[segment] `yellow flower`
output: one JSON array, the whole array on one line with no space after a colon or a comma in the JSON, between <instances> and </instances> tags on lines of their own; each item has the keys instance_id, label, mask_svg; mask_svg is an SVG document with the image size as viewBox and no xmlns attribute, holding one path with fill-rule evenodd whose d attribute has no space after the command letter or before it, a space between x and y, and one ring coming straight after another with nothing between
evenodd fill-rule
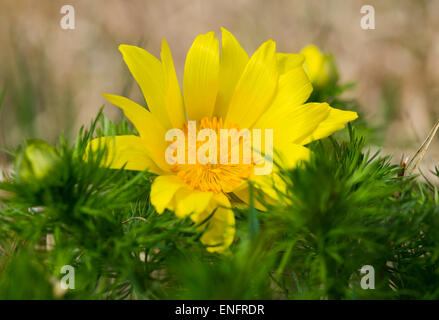
<instances>
[{"instance_id":1,"label":"yellow flower","mask_svg":"<svg viewBox=\"0 0 439 320\"><path fill-rule=\"evenodd\" d=\"M234 194L245 202L248 201L248 179L256 182L268 196L274 196L271 181L275 174L255 176L252 170L257 167L256 162L233 164L211 163L169 164L164 155L171 142L165 140L166 131L179 128L188 136L188 121L197 121L197 131L207 128L217 132L223 128L252 129L273 129L273 140L276 156L283 160L286 166L294 166L298 161L308 159L310 151L304 145L314 140L323 138L344 127L345 123L358 118L356 113L335 109L324 103L305 103L312 91L312 86L302 66L304 59L301 54L276 53L276 43L269 39L250 57L230 32L222 28L221 57L219 41L213 32L197 35L187 55L183 79L183 94L181 93L169 47L166 41L162 42L160 60L141 48L123 44L119 48L128 67L144 94L149 110L124 97L104 94L107 100L121 108L137 129L140 136L131 135L99 138L90 142L91 149L106 144L112 155L108 163L109 167L133 170L147 170L158 175L152 184L151 202L159 214L166 209L174 211L177 217L188 217L205 228L201 240L211 252L224 250L233 242L235 230L235 223L230 194Z\"/></svg>"},{"instance_id":2,"label":"yellow flower","mask_svg":"<svg viewBox=\"0 0 439 320\"><path fill-rule=\"evenodd\" d=\"M304 66L312 84L317 87L320 88L324 87L338 79L338 75L337 71L332 55L328 54L322 54L318 47L314 45L307 45L301 52L305 58L305 62Z\"/></svg>"}]
</instances>

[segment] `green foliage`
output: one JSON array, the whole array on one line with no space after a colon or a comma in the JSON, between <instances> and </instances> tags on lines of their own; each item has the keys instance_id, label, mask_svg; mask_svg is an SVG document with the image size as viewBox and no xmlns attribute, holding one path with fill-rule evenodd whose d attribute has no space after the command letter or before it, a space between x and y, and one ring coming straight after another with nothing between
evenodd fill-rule
<instances>
[{"instance_id":1,"label":"green foliage","mask_svg":"<svg viewBox=\"0 0 439 320\"><path fill-rule=\"evenodd\" d=\"M439 299L439 209L439 192L431 182L421 183L413 177L398 177L399 167L391 164L389 157L381 157L378 153L370 154L362 137L350 125L343 139L328 138L309 145L313 152L311 160L291 170L278 169L288 188L279 191L278 203L266 203L267 211L257 211L254 206L234 209L237 219L237 238L228 252L221 254L208 253L199 241L200 231L187 219L177 219L171 211L158 215L149 203L149 191L154 176L148 173L108 169L100 165L106 156L105 147L93 152L85 152L87 143L94 136L132 134L134 130L124 121L113 123L100 113L88 130L81 129L74 144L62 138L57 145L49 148L43 143L39 143L54 161L44 162L44 174L22 176L20 166L0 184L3 199L0 205L0 298L53 299L376 299ZM59 288L60 271L63 265L72 265L76 272L75 289L66 291ZM360 268L365 265L375 266L376 290L363 290L360 286ZM17 151L17 161L27 153L35 141L31 141ZM265 202L258 191L252 189L251 202Z\"/></svg>"},{"instance_id":2,"label":"green foliage","mask_svg":"<svg viewBox=\"0 0 439 320\"><path fill-rule=\"evenodd\" d=\"M73 265L77 271L76 278L77 288L68 292L65 298L121 298L135 294L153 297L163 288L155 284L155 277L161 278L163 256L172 255L173 251L180 250L192 242L199 243L194 239L199 236L186 220L176 221L171 212L159 217L150 207L148 199L151 175L144 173L134 173L123 170L112 170L99 166L106 154L104 150L88 154L87 162L83 159L86 143L92 135L91 131L81 130L77 143L71 148L67 141L62 140L56 149L60 159L55 163L50 175L45 175L36 180L26 180L14 175L0 184L0 188L12 195L3 200L5 205L1 207L2 247L7 249L14 242L14 250L2 256L3 273L2 278L6 280L0 285L0 290L4 297L15 297L15 287L26 287L23 298L42 298L40 286L34 286L34 281L25 282L31 276L10 278L18 281L12 285L9 280L9 272L16 273L15 265L20 266L19 271L28 272L22 265L26 258L15 258L24 255L30 257L29 262L45 272L43 279L60 278L60 270L63 265ZM54 238L55 246L52 250L46 240L48 235ZM94 131L97 121L91 126Z\"/></svg>"}]
</instances>

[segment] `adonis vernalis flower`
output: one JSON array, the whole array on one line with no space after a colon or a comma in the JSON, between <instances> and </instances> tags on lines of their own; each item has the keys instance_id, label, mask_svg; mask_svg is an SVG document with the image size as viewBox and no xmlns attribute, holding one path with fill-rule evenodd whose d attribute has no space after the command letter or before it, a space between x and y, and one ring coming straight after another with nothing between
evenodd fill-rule
<instances>
[{"instance_id":1,"label":"adonis vernalis flower","mask_svg":"<svg viewBox=\"0 0 439 320\"><path fill-rule=\"evenodd\" d=\"M224 163L219 160L221 144L207 151L210 162L203 162L199 158L188 160L189 155L183 155L183 162L171 163L167 160L168 153L175 140L169 140L167 134L173 130L180 130L184 143L183 149L190 153L190 141L195 141L194 152L200 151L202 147L199 136L203 129L209 129L216 143L221 129L252 130L272 130L272 136L259 136L260 155L266 156L271 141L275 149L274 162L278 159L288 168L309 157L310 151L304 145L314 140L323 138L344 127L346 123L357 118L357 113L332 108L326 103L305 103L312 92L312 86L303 68L304 57L300 54L277 53L275 41L268 40L250 57L230 32L222 28L221 56L219 42L213 32L197 35L186 57L183 80L183 94L178 82L170 50L166 40L162 42L160 60L141 48L123 44L119 48L128 67L144 94L148 109L124 97L104 94L107 100L121 108L139 132L139 136L129 135L94 139L90 144L91 149L105 144L110 152L108 165L113 168L124 168L128 170L147 170L158 175L153 182L151 190L151 202L159 214L168 209L175 212L177 217L188 217L205 229L201 239L209 251L222 251L232 243L235 230L235 221L232 209L231 193L248 203L248 180L254 181L268 197L276 198L272 183L276 169L264 175L255 174L257 168L265 165L253 158L245 163L240 155L238 163ZM231 150L243 148L243 140L238 136L226 151L226 158L230 160ZM250 147L255 148L255 137ZM265 156L265 162L274 160Z\"/></svg>"}]
</instances>

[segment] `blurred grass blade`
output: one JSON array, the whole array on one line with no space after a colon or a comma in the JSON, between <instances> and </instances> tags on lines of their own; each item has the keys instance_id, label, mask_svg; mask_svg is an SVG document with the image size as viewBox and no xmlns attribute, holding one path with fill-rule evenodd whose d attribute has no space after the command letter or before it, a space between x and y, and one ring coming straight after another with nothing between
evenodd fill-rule
<instances>
[{"instance_id":1,"label":"blurred grass blade","mask_svg":"<svg viewBox=\"0 0 439 320\"><path fill-rule=\"evenodd\" d=\"M3 86L0 93L0 112L1 114L4 99L6 94L6 85L3 85Z\"/></svg>"},{"instance_id":2,"label":"blurred grass blade","mask_svg":"<svg viewBox=\"0 0 439 320\"><path fill-rule=\"evenodd\" d=\"M416 170L423 159L436 133L439 128L439 119L435 124L427 137L414 155L410 158L405 166L404 172L404 176L410 175Z\"/></svg>"}]
</instances>

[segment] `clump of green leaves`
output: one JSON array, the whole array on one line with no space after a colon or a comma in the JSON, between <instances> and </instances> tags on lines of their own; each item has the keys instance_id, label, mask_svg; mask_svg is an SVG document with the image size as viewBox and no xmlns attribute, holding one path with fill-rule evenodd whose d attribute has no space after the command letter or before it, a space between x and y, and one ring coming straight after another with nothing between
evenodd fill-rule
<instances>
[{"instance_id":1,"label":"clump of green leaves","mask_svg":"<svg viewBox=\"0 0 439 320\"><path fill-rule=\"evenodd\" d=\"M84 149L92 137L135 133L125 121L114 123L100 113L88 130L81 129L75 143L61 139L54 147L40 141L30 141L16 152L16 171L0 183L3 196L0 206L0 298L53 299L156 299L171 298L204 299L317 299L409 298L430 299L439 298L439 243L438 192L434 183L420 182L412 177L398 177L399 167L391 164L389 157L369 153L364 139L350 126L342 139L329 138L313 143L311 160L291 170L279 169L279 175L288 187L279 191L279 201L265 204L269 210L259 211L252 205L235 209L237 220L237 239L226 254L208 253L198 240L201 232L188 220L176 218L172 212L157 214L149 201L149 192L154 176L150 173L108 169L101 165L106 156L105 148L87 154ZM60 270L65 264L75 267L75 289L63 290L59 289ZM362 290L360 268L369 264L375 268L375 290ZM264 197L255 190L251 194L252 201L264 202ZM38 157L28 156L37 152Z\"/></svg>"},{"instance_id":2,"label":"clump of green leaves","mask_svg":"<svg viewBox=\"0 0 439 320\"><path fill-rule=\"evenodd\" d=\"M66 293L65 298L121 298L135 294L153 296L163 288L156 285L156 277L160 280L163 267L163 257L193 241L198 235L186 220L176 221L170 212L159 217L150 206L148 197L152 176L147 173L137 173L104 168L101 164L106 155L106 149L85 153L85 147L97 125L96 120L89 131L81 130L78 140L72 147L63 139L53 152L45 146L39 153L48 152L54 160L49 171L46 157L31 159L36 163L19 162L16 173L0 184L0 188L9 193L1 208L1 227L5 235L2 248L14 247L2 256L1 264L4 269L3 285L0 281L0 297L11 298L16 287L30 287L25 298L55 297L56 287L51 292L41 293L43 286L35 286L32 281L26 283L27 276L17 283L10 283L20 277L8 278L7 273L17 271L10 266L27 260L20 256L31 257L28 263L44 271L47 283L61 277L60 270L63 265L72 265L76 270L76 288ZM26 158L29 152L41 145L30 142L24 150L18 150L18 157ZM118 134L124 126L111 124L111 130ZM48 237L54 237L53 249L47 242ZM30 170L28 166L32 168L40 166L45 169L38 171ZM97 120L104 124L108 121L100 115ZM106 134L104 125L99 131ZM40 174L46 171L51 174Z\"/></svg>"}]
</instances>

